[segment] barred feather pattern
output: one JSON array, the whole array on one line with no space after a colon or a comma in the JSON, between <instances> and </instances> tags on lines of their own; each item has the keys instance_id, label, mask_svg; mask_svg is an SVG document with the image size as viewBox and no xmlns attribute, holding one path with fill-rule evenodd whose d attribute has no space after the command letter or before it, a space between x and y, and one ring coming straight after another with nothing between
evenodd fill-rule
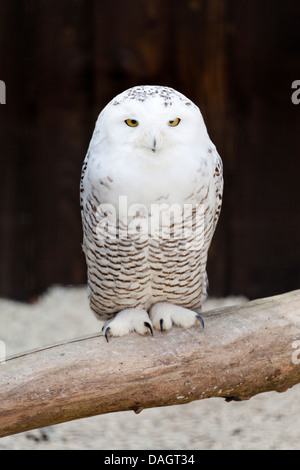
<instances>
[{"instance_id":1,"label":"barred feather pattern","mask_svg":"<svg viewBox=\"0 0 300 470\"><path fill-rule=\"evenodd\" d=\"M110 237L96 230L104 219L106 225L110 225L109 214L102 215L98 208L102 205L94 193L89 194L82 209L82 216L84 235L83 249L85 253L88 270L88 287L91 310L103 320L109 320L120 310L130 307L141 307L147 310L155 303L166 301L191 309L200 309L203 301L207 294L207 287L208 283L206 269L208 249L217 223L221 207L222 195L221 162L216 154L217 160L213 184L207 188L203 188L206 196L199 204L203 207L203 216L196 225L195 209L184 221L189 236L183 237L182 218L177 222L173 220L172 233L169 226L158 225L158 233L144 233L140 236L138 231L126 236L126 227L122 227L125 235L115 234ZM208 198L210 189L216 192L216 207L210 207ZM117 220L117 229L120 229L120 220ZM112 217L111 225L113 228L115 222Z\"/></svg>"}]
</instances>

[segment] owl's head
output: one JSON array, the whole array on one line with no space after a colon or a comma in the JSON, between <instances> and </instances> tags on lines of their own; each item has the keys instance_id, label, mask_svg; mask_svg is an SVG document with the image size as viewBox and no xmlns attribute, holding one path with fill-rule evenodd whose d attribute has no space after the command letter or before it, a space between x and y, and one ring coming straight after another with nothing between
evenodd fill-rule
<instances>
[{"instance_id":1,"label":"owl's head","mask_svg":"<svg viewBox=\"0 0 300 470\"><path fill-rule=\"evenodd\" d=\"M101 112L98 119L93 137L94 145L108 145L111 153L124 155L126 149L135 154L135 158L139 155L143 158L158 159L170 154L172 148L177 155L182 154L187 146L191 147L203 144L209 137L199 108L191 101L183 95L172 88L160 86L138 86L125 91L114 98Z\"/></svg>"}]
</instances>

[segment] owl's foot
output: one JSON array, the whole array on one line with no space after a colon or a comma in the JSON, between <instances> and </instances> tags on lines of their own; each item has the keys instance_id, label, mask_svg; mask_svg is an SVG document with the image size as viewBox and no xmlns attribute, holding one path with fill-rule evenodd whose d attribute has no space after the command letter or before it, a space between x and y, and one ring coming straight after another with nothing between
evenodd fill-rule
<instances>
[{"instance_id":1,"label":"owl's foot","mask_svg":"<svg viewBox=\"0 0 300 470\"><path fill-rule=\"evenodd\" d=\"M104 327L105 337L108 343L108 336L124 336L134 331L142 335L149 333L153 336L152 324L147 312L147 311L141 308L128 308L119 312L113 319L106 323Z\"/></svg>"},{"instance_id":2,"label":"owl's foot","mask_svg":"<svg viewBox=\"0 0 300 470\"><path fill-rule=\"evenodd\" d=\"M159 302L152 306L149 313L154 327L161 330L169 330L172 326L174 324L181 327L186 329L191 327L200 321L200 323L204 329L204 324L203 320L200 315L193 311L183 307L173 304L166 302Z\"/></svg>"}]
</instances>

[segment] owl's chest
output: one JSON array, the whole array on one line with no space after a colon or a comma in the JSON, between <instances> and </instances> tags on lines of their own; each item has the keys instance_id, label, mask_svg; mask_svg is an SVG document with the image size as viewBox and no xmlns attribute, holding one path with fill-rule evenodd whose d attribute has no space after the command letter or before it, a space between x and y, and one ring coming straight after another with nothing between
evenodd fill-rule
<instances>
[{"instance_id":1,"label":"owl's chest","mask_svg":"<svg viewBox=\"0 0 300 470\"><path fill-rule=\"evenodd\" d=\"M111 168L105 171L102 178L107 184L97 186L101 193L100 200L117 205L120 197L126 196L128 204L143 204L147 206L157 203L180 204L201 202L209 187L212 181L211 171L208 164L205 160L198 159L198 160L187 162L181 161L171 165L159 165L155 163L146 165L123 165L122 168Z\"/></svg>"}]
</instances>

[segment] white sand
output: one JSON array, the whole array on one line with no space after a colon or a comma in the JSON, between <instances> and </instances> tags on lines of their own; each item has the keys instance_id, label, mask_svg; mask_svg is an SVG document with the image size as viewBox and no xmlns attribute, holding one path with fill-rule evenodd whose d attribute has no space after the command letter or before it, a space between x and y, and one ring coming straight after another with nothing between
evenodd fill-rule
<instances>
[{"instance_id":1,"label":"white sand","mask_svg":"<svg viewBox=\"0 0 300 470\"><path fill-rule=\"evenodd\" d=\"M124 449L128 450L149 449L187 450L192 449L298 449L300 438L299 408L300 386L296 386L282 394L274 392L259 395L246 402L234 402L226 403L223 399L213 398L177 406L145 410L137 415L133 412L119 412L75 421L28 432L0 439L0 450L9 449L103 449L107 450ZM85 288L68 288L54 287L35 304L28 305L0 299L0 340L5 343L7 356L9 355L99 331L99 323L91 313L88 307ZM222 305L240 303L245 299L237 298L228 298L224 300L208 300L206 310Z\"/></svg>"}]
</instances>

